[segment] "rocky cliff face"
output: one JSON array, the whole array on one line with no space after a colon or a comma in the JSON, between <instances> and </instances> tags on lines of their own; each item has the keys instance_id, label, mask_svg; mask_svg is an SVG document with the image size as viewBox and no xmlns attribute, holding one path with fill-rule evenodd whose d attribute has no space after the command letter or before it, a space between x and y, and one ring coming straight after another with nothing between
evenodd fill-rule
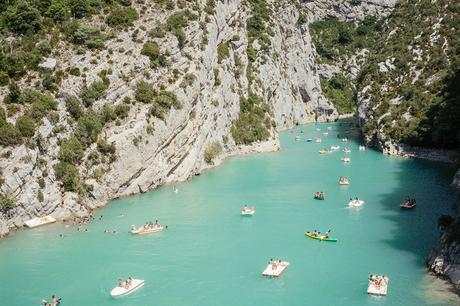
<instances>
[{"instance_id":1,"label":"rocky cliff face","mask_svg":"<svg viewBox=\"0 0 460 306\"><path fill-rule=\"evenodd\" d=\"M332 1L310 0L302 0L301 3L312 13L315 20L319 20L327 18L337 18L346 21L358 21L362 20L367 16L385 16L389 14L396 4L397 0L374 0L360 1L338 0Z\"/></svg>"},{"instance_id":2,"label":"rocky cliff face","mask_svg":"<svg viewBox=\"0 0 460 306\"><path fill-rule=\"evenodd\" d=\"M446 234L444 234L439 241L437 246L433 250L430 255L427 261L427 265L430 271L436 275L440 277L449 279L454 285L457 290L460 290L460 243L453 241L449 241Z\"/></svg>"},{"instance_id":3,"label":"rocky cliff face","mask_svg":"<svg viewBox=\"0 0 460 306\"><path fill-rule=\"evenodd\" d=\"M22 227L24 221L33 217L50 214L60 219L84 215L114 198L151 190L164 184L185 180L209 167L219 164L224 158L231 155L279 150L277 131L315 120L334 120L337 116L335 109L323 98L314 62L314 53L307 25L298 24L299 10L289 1L267 1L273 10L270 20L270 27L273 33L268 49L253 65L250 79L247 74L248 60L248 36L246 25L252 12L246 1L231 0L216 3L215 11L210 15L201 14L185 28L186 38L185 47L179 48L177 39L171 34L155 39L162 51L169 53L170 65L164 68L152 68L147 57L140 54L144 41L148 40L147 32L174 12L164 10L155 10L152 1L146 1L147 8L131 28L108 40L104 49L97 52L77 52L66 43L62 43L54 54L60 70L76 66L85 73L80 76L68 75L60 85L58 96L58 123L51 123L45 116L38 132L41 136L39 145L1 148L0 164L3 180L0 191L14 198L16 207L0 215L0 235L6 235L11 228ZM175 93L182 105L181 109L172 109L163 120L148 116L149 106L139 103L131 107L127 117L105 126L100 136L116 147L116 161L94 165L90 160L96 144L86 149L83 159L78 165L78 171L87 186L93 186L85 195L65 191L55 174L60 142L72 134L71 118L64 105L68 94L78 95L84 86L98 80L97 74L103 70L112 70L107 76L111 83L105 95L94 103L94 109L102 109L104 105L119 105L126 96L133 99L137 81L144 80L151 84L161 84L167 90ZM237 145L231 136L232 122L237 119L240 109L240 97L247 97L250 91L256 93L269 105L274 128L270 132L269 140L248 145ZM206 146L216 142L222 145L224 151L209 164L203 157ZM218 46L223 43L229 43L229 55L218 61ZM261 47L256 39L252 44L256 52ZM6 97L7 91L4 86L0 92L0 98ZM194 75L183 85L186 75ZM7 120L14 124L15 116ZM198 1L203 7L207 1ZM58 134L55 129L58 124L60 129Z\"/></svg>"},{"instance_id":4,"label":"rocky cliff face","mask_svg":"<svg viewBox=\"0 0 460 306\"><path fill-rule=\"evenodd\" d=\"M357 116L368 144L378 147L385 153L404 155L408 152L419 152L418 156L425 157L421 148L459 149L456 135L458 131L457 120L452 120L457 114L456 106L458 98L457 84L459 79L457 59L460 53L457 42L459 31L452 25L456 24L457 13L460 8L458 1L446 0L434 1L424 0L416 2L402 0L380 29L380 40L369 52L368 58L358 77ZM429 153L426 158L432 158ZM451 155L448 151L446 156Z\"/></svg>"}]
</instances>

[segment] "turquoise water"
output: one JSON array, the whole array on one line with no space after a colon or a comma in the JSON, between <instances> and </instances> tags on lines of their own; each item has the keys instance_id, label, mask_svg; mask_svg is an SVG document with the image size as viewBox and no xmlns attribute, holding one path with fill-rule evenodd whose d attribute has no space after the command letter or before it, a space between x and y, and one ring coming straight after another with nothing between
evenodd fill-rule
<instances>
[{"instance_id":1,"label":"turquoise water","mask_svg":"<svg viewBox=\"0 0 460 306\"><path fill-rule=\"evenodd\" d=\"M357 141L349 141L351 163L346 165L340 159L344 154L340 151L327 155L319 155L317 150L336 144L343 145L335 136L344 132L339 124L302 126L281 135L282 151L278 152L230 159L221 166L178 186L180 193L174 194L169 186L154 192L114 201L106 208L95 213L104 217L86 226L89 232L81 232L58 224L17 232L0 242L0 305L38 305L42 299L57 294L63 298L63 305L350 305L458 305L459 300L441 301L427 288L424 260L437 239L436 220L440 214L448 212L455 196L448 186L454 170L441 164L387 157L370 149L359 153ZM146 280L145 286L130 296L114 300L108 295L118 280L130 276ZM378 298L366 296L367 277L371 272L390 276L389 296ZM157 220L170 228L166 231L148 236L133 236L127 232L132 224L140 225L147 220ZM265 279L261 274L269 258L279 258L292 263L279 279ZM338 243L319 242L305 237L303 232L314 229L325 231L330 228ZM410 211L401 211L398 204L406 195L416 195L418 207ZM358 196L366 202L361 209L347 209L348 198ZM254 217L240 217L240 210L244 203L257 208ZM326 193L326 201L313 201L313 193L320 190ZM337 182L340 176L350 177L351 186L339 186ZM323 144L307 143L305 138L322 136ZM321 135L327 126L333 127L328 136ZM118 230L118 234L103 233L105 229ZM302 141L294 141L294 135L302 135Z\"/></svg>"}]
</instances>

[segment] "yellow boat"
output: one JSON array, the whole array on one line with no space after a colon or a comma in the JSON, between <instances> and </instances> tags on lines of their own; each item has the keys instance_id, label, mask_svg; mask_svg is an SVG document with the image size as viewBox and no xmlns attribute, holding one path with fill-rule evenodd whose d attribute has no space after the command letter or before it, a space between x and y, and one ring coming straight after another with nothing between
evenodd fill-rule
<instances>
[{"instance_id":1,"label":"yellow boat","mask_svg":"<svg viewBox=\"0 0 460 306\"><path fill-rule=\"evenodd\" d=\"M322 235L316 235L316 236L309 232L306 232L305 235L311 238L316 239L322 241L338 242L337 241L337 239L329 237L330 238L326 238L326 236Z\"/></svg>"}]
</instances>

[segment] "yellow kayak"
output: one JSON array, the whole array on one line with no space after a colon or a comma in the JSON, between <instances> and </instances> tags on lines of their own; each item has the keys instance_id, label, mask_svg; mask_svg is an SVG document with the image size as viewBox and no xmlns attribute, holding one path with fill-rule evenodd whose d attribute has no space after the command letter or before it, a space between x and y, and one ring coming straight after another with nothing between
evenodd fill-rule
<instances>
[{"instance_id":1,"label":"yellow kayak","mask_svg":"<svg viewBox=\"0 0 460 306\"><path fill-rule=\"evenodd\" d=\"M324 237L326 236L320 235L316 235L316 236L309 232L306 232L305 235L311 238L316 239L322 241L338 242L337 241L337 239L329 237L329 238Z\"/></svg>"}]
</instances>

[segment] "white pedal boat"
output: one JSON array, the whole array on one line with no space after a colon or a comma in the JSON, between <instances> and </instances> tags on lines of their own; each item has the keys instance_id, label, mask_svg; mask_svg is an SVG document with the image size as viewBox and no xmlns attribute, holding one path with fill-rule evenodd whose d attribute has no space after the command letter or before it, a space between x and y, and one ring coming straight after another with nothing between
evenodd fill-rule
<instances>
[{"instance_id":1,"label":"white pedal boat","mask_svg":"<svg viewBox=\"0 0 460 306\"><path fill-rule=\"evenodd\" d=\"M343 178L339 179L339 185L349 185L349 180L346 178Z\"/></svg>"},{"instance_id":2,"label":"white pedal boat","mask_svg":"<svg viewBox=\"0 0 460 306\"><path fill-rule=\"evenodd\" d=\"M363 205L364 203L364 201L360 200L351 200L348 204L349 207L359 207Z\"/></svg>"},{"instance_id":3,"label":"white pedal boat","mask_svg":"<svg viewBox=\"0 0 460 306\"><path fill-rule=\"evenodd\" d=\"M342 138L341 141L343 142L347 142L348 140L348 138Z\"/></svg>"},{"instance_id":4,"label":"white pedal boat","mask_svg":"<svg viewBox=\"0 0 460 306\"><path fill-rule=\"evenodd\" d=\"M127 287L122 287L118 286L112 289L112 291L110 293L111 296L115 298L115 297L119 297L128 295L141 288L144 284L144 280L136 279L132 279L132 283L131 286Z\"/></svg>"},{"instance_id":5,"label":"white pedal boat","mask_svg":"<svg viewBox=\"0 0 460 306\"><path fill-rule=\"evenodd\" d=\"M32 220L25 221L25 225L30 228L34 228L40 226L56 222L56 219L50 216L42 216L44 217L39 217L31 219Z\"/></svg>"},{"instance_id":6,"label":"white pedal boat","mask_svg":"<svg viewBox=\"0 0 460 306\"><path fill-rule=\"evenodd\" d=\"M359 151L365 151L366 148L364 147L366 146L360 145L359 147Z\"/></svg>"},{"instance_id":7,"label":"white pedal boat","mask_svg":"<svg viewBox=\"0 0 460 306\"><path fill-rule=\"evenodd\" d=\"M243 208L241 214L243 216L250 216L254 215L255 211L254 207L250 207L252 208Z\"/></svg>"},{"instance_id":8,"label":"white pedal boat","mask_svg":"<svg viewBox=\"0 0 460 306\"><path fill-rule=\"evenodd\" d=\"M323 135L327 136L329 133L327 132L323 132Z\"/></svg>"},{"instance_id":9,"label":"white pedal boat","mask_svg":"<svg viewBox=\"0 0 460 306\"><path fill-rule=\"evenodd\" d=\"M343 151L345 153L351 153L351 150L347 148L344 148Z\"/></svg>"},{"instance_id":10,"label":"white pedal boat","mask_svg":"<svg viewBox=\"0 0 460 306\"><path fill-rule=\"evenodd\" d=\"M342 161L346 163L347 163L351 162L351 159L347 157L345 157L341 158Z\"/></svg>"},{"instance_id":11,"label":"white pedal boat","mask_svg":"<svg viewBox=\"0 0 460 306\"><path fill-rule=\"evenodd\" d=\"M277 261L273 261L269 263L267 267L262 273L263 276L268 276L277 277L281 275L289 265L291 263L284 261L280 261L282 262Z\"/></svg>"},{"instance_id":12,"label":"white pedal boat","mask_svg":"<svg viewBox=\"0 0 460 306\"><path fill-rule=\"evenodd\" d=\"M296 135L298 136L295 136L295 140L298 141L300 140L300 136Z\"/></svg>"},{"instance_id":13,"label":"white pedal boat","mask_svg":"<svg viewBox=\"0 0 460 306\"><path fill-rule=\"evenodd\" d=\"M316 140L316 143L321 143L322 139L321 141L321 138L316 138L315 142Z\"/></svg>"},{"instance_id":14,"label":"white pedal boat","mask_svg":"<svg viewBox=\"0 0 460 306\"><path fill-rule=\"evenodd\" d=\"M159 232L163 230L164 228L161 226L157 226L150 228L146 228L143 226L142 226L139 228L137 228L133 225L131 228L130 232L133 234L137 234L139 235L153 233Z\"/></svg>"},{"instance_id":15,"label":"white pedal boat","mask_svg":"<svg viewBox=\"0 0 460 306\"><path fill-rule=\"evenodd\" d=\"M331 151L335 151L340 149L340 146L331 146L330 149Z\"/></svg>"},{"instance_id":16,"label":"white pedal boat","mask_svg":"<svg viewBox=\"0 0 460 306\"><path fill-rule=\"evenodd\" d=\"M375 275L371 275L369 278L367 291L368 295L386 296L387 294L388 288L389 278L385 276Z\"/></svg>"}]
</instances>

